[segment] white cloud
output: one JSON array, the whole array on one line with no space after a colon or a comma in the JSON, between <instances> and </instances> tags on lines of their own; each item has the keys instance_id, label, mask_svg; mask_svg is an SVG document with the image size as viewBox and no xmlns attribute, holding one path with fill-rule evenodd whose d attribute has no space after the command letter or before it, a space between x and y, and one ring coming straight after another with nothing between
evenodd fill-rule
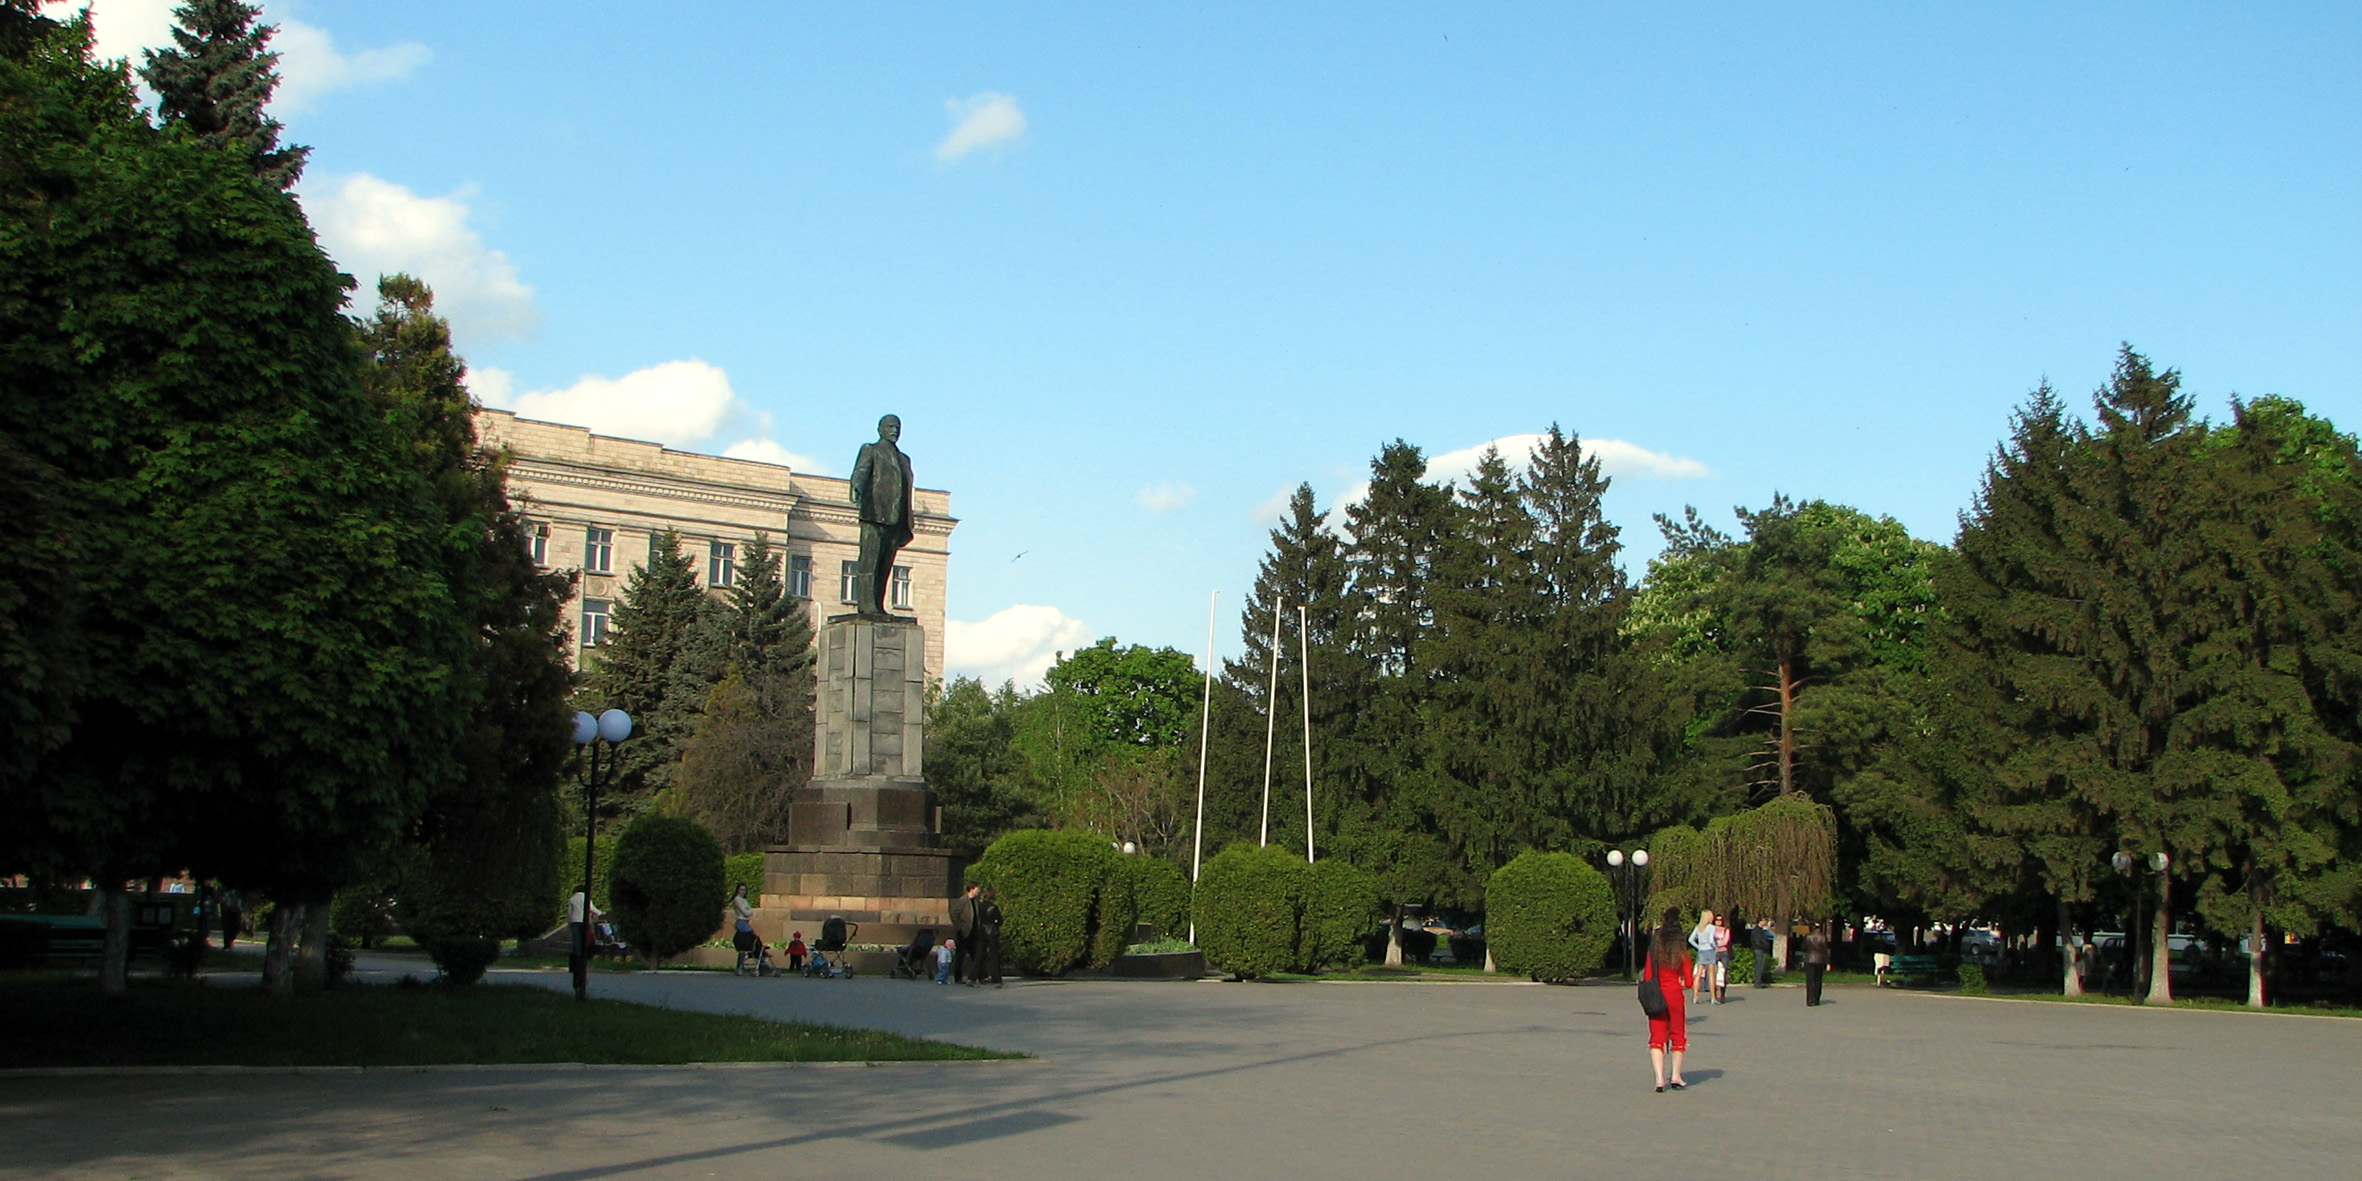
<instances>
[{"instance_id":1,"label":"white cloud","mask_svg":"<svg viewBox=\"0 0 2362 1181\"><path fill-rule=\"evenodd\" d=\"M463 193L442 197L422 197L403 186L362 172L336 180L307 181L298 189L311 221L327 253L362 282L355 302L373 305L375 277L400 270L423 278L435 291L437 311L451 321L455 339L465 353L487 342L527 335L537 323L533 289L521 282L516 268L503 252L489 248L469 222L472 214Z\"/></svg>"},{"instance_id":2,"label":"white cloud","mask_svg":"<svg viewBox=\"0 0 2362 1181\"><path fill-rule=\"evenodd\" d=\"M1251 511L1251 517L1257 524L1275 527L1288 519L1291 502L1295 491L1293 486L1281 488L1270 497L1256 505Z\"/></svg>"},{"instance_id":3,"label":"white cloud","mask_svg":"<svg viewBox=\"0 0 2362 1181\"><path fill-rule=\"evenodd\" d=\"M988 90L964 99L946 100L946 109L954 123L952 130L935 148L934 153L939 163L949 166L979 148L1008 143L1022 137L1027 127L1027 121L1013 96Z\"/></svg>"},{"instance_id":4,"label":"white cloud","mask_svg":"<svg viewBox=\"0 0 2362 1181\"><path fill-rule=\"evenodd\" d=\"M1584 454L1598 458L1602 474L1611 477L1639 477L1681 479L1711 476L1711 468L1696 460L1649 449L1620 439L1580 439ZM1430 457L1425 479L1430 484L1457 482L1464 487L1488 449L1497 449L1512 471L1523 471L1546 436L1538 432L1503 436L1493 440ZM1367 495L1369 483L1362 479L1337 500L1339 507L1358 503Z\"/></svg>"},{"instance_id":5,"label":"white cloud","mask_svg":"<svg viewBox=\"0 0 2362 1181\"><path fill-rule=\"evenodd\" d=\"M1052 606L1020 604L1008 607L979 622L947 620L945 661L947 676L973 676L992 688L1012 679L1022 688L1036 688L1061 651L1073 651L1091 642L1088 627Z\"/></svg>"},{"instance_id":6,"label":"white cloud","mask_svg":"<svg viewBox=\"0 0 2362 1181\"><path fill-rule=\"evenodd\" d=\"M801 472L822 474L822 466L819 461L803 454L791 451L774 441L766 438L750 438L733 444L721 453L726 457L747 459L787 466Z\"/></svg>"},{"instance_id":7,"label":"white cloud","mask_svg":"<svg viewBox=\"0 0 2362 1181\"><path fill-rule=\"evenodd\" d=\"M737 414L743 414L724 371L699 359L664 362L614 378L587 375L564 389L512 393L506 374L496 370L501 388L496 398L484 382L471 383L471 391L487 404L511 410L523 417L587 427L595 432L682 446L693 446L716 436Z\"/></svg>"},{"instance_id":8,"label":"white cloud","mask_svg":"<svg viewBox=\"0 0 2362 1181\"><path fill-rule=\"evenodd\" d=\"M1194 498L1196 491L1191 485L1166 482L1141 488L1137 496L1138 503L1149 511L1161 513L1174 511L1186 507Z\"/></svg>"},{"instance_id":9,"label":"white cloud","mask_svg":"<svg viewBox=\"0 0 2362 1181\"><path fill-rule=\"evenodd\" d=\"M432 57L426 45L410 41L383 48L357 50L349 54L338 50L331 35L322 28L277 12L278 5L265 5L262 22L278 28L269 46L280 54L278 70L282 80L271 106L279 114L301 111L322 95L341 89L405 77ZM91 10L99 55L129 59L135 69L144 63L143 50L172 45L173 11L182 0L43 0L49 15L63 17L86 7Z\"/></svg>"},{"instance_id":10,"label":"white cloud","mask_svg":"<svg viewBox=\"0 0 2362 1181\"><path fill-rule=\"evenodd\" d=\"M275 95L274 107L282 113L305 110L315 99L334 91L406 77L433 56L427 46L413 41L382 48L356 50L349 54L339 51L328 31L295 19L266 17L279 25L270 47L280 52L281 84Z\"/></svg>"}]
</instances>

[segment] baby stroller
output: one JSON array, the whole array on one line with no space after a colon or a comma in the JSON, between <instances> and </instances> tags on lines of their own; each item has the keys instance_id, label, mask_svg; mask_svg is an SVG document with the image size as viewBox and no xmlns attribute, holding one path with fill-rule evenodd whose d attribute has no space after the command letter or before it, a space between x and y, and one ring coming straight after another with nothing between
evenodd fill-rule
<instances>
[{"instance_id":1,"label":"baby stroller","mask_svg":"<svg viewBox=\"0 0 2362 1181\"><path fill-rule=\"evenodd\" d=\"M896 962L890 973L890 977L917 980L927 979L931 972L931 957L936 940L932 929L921 929L909 943L896 950Z\"/></svg>"},{"instance_id":2,"label":"baby stroller","mask_svg":"<svg viewBox=\"0 0 2362 1181\"><path fill-rule=\"evenodd\" d=\"M852 934L857 934L858 924L849 924L840 916L832 916L823 923L820 937L813 945L805 975L822 978L838 978L849 977L854 973L844 962L844 951Z\"/></svg>"}]
</instances>

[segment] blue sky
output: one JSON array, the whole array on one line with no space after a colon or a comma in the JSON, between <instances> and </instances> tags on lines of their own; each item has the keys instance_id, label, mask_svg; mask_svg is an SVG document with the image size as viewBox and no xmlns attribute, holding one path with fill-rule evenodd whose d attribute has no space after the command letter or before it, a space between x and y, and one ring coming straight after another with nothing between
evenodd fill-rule
<instances>
[{"instance_id":1,"label":"blue sky","mask_svg":"<svg viewBox=\"0 0 2362 1181\"><path fill-rule=\"evenodd\" d=\"M1102 6L385 3L270 3L283 32L289 137L315 148L302 194L330 251L359 276L405 266L438 286L487 400L679 446L773 457L840 474L883 411L900 413L921 482L954 492L952 672L1028 676L1054 650L1105 636L1201 651L1208 590L1223 590L1220 649L1230 654L1275 497L1305 480L1331 505L1396 435L1441 456L1558 424L1605 447L1634 571L1657 546L1650 513L1764 504L1774 491L1845 501L1946 541L2015 405L2044 377L2080 405L2126 341L2183 374L2209 413L2233 395L2289 394L2350 430L2362 424L2362 10L2353 5L1933 6L1201 5L1144 13ZM97 0L105 51L154 42L171 0Z\"/></svg>"}]
</instances>

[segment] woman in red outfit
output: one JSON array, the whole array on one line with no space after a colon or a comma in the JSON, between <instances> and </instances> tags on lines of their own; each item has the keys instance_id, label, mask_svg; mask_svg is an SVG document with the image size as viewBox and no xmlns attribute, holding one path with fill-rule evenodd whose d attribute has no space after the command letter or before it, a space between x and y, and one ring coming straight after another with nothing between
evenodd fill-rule
<instances>
[{"instance_id":1,"label":"woman in red outfit","mask_svg":"<svg viewBox=\"0 0 2362 1181\"><path fill-rule=\"evenodd\" d=\"M1659 1094L1669 1087L1678 1092L1687 1086L1682 1074L1683 1058L1687 1048L1685 1000L1687 990L1693 986L1693 968L1677 911L1667 908L1651 942L1643 976L1656 980L1667 1005L1664 1015L1648 1017L1650 1052ZM1670 1054L1670 1079L1666 1066Z\"/></svg>"}]
</instances>

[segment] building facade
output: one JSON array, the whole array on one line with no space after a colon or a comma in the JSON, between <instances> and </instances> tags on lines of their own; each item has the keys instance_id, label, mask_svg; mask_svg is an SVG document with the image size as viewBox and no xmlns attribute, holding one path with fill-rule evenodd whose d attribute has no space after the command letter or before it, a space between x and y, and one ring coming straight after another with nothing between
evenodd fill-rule
<instances>
[{"instance_id":1,"label":"building facade","mask_svg":"<svg viewBox=\"0 0 2362 1181\"><path fill-rule=\"evenodd\" d=\"M650 442L599 435L579 427L523 419L505 410L479 409L475 424L485 445L509 450L508 491L513 503L530 519L535 560L546 568L581 572L568 616L574 623L576 665L601 642L629 574L645 563L656 536L673 529L702 586L718 592L734 584L747 543L762 532L782 559L788 591L809 603L815 633L828 616L854 611L853 573L859 548L859 528L846 480L797 472L784 465L678 451ZM939 681L943 664L949 535L955 526L947 492L921 487L914 492L914 538L898 557L888 601L894 613L915 616L925 630L926 676Z\"/></svg>"}]
</instances>

